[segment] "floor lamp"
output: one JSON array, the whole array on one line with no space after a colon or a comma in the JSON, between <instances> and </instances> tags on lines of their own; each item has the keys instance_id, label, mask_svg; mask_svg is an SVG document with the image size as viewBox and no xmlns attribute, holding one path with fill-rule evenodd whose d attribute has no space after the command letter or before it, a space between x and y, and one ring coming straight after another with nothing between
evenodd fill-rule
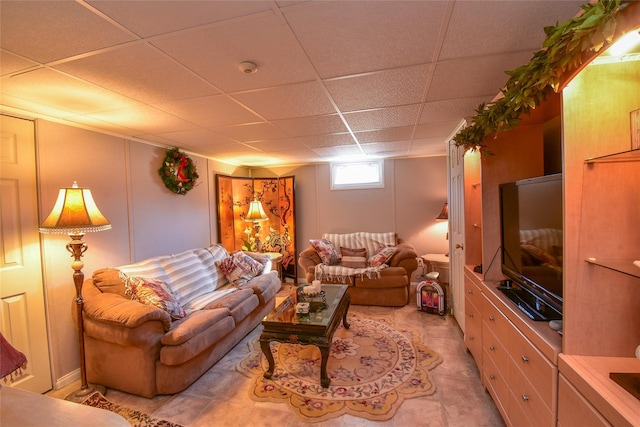
<instances>
[{"instance_id":1,"label":"floor lamp","mask_svg":"<svg viewBox=\"0 0 640 427\"><path fill-rule=\"evenodd\" d=\"M74 259L71 266L74 271L73 279L76 290L76 302L79 352L80 358L81 389L68 396L67 400L80 400L97 389L88 386L86 371L84 340L83 307L82 286L84 279L82 256L89 247L81 240L86 232L96 232L110 229L111 225L97 207L94 201L90 190L86 188L79 188L75 181L71 188L60 188L56 203L50 213L40 226L39 231L46 234L68 234L71 239L66 248Z\"/></svg>"}]
</instances>

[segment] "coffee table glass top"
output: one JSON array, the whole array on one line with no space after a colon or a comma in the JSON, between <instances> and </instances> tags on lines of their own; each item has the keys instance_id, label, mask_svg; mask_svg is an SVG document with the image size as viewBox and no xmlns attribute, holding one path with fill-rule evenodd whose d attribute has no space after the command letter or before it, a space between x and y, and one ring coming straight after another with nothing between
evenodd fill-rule
<instances>
[{"instance_id":1,"label":"coffee table glass top","mask_svg":"<svg viewBox=\"0 0 640 427\"><path fill-rule=\"evenodd\" d=\"M301 324L310 325L327 326L331 318L342 298L346 292L348 287L347 285L327 285L322 285L322 290L325 293L324 298L326 305L322 302L311 302L310 312L306 314L300 314L296 313L296 293L291 294L263 319L262 324ZM318 297L318 300L322 299Z\"/></svg>"}]
</instances>

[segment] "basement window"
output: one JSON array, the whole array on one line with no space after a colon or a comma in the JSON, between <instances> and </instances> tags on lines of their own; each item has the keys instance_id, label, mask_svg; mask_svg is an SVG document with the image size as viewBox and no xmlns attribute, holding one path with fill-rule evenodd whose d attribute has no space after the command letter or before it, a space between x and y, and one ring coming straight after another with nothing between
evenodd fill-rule
<instances>
[{"instance_id":1,"label":"basement window","mask_svg":"<svg viewBox=\"0 0 640 427\"><path fill-rule=\"evenodd\" d=\"M384 188L384 175L383 160L374 160L372 161L366 161L342 163L331 163L331 190L356 189Z\"/></svg>"}]
</instances>

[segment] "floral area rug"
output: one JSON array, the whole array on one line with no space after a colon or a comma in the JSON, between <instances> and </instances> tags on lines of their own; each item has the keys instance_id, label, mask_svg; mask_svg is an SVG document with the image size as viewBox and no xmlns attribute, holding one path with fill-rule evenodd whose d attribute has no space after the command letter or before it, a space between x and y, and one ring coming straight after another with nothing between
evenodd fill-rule
<instances>
[{"instance_id":1,"label":"floral area rug","mask_svg":"<svg viewBox=\"0 0 640 427\"><path fill-rule=\"evenodd\" d=\"M396 329L390 319L372 319L359 315L349 315L350 328L346 329L341 325L335 332L327 365L327 373L331 381L329 388L323 388L320 384L320 351L316 346L271 342L271 348L275 361L275 371L270 380L262 377L268 367L268 363L260 348L258 336L251 343L251 355L237 365L236 369L254 380L250 393L253 400L286 403L298 416L306 421L321 421L347 414L371 420L387 420L392 418L405 399L434 394L435 388L428 373L442 361L440 355L424 346L418 331Z\"/></svg>"},{"instance_id":2,"label":"floral area rug","mask_svg":"<svg viewBox=\"0 0 640 427\"><path fill-rule=\"evenodd\" d=\"M154 418L144 413L114 404L107 399L100 392L96 391L90 395L84 400L81 403L88 406L108 410L117 414L123 417L130 423L132 427L182 427L178 424L174 423L165 420Z\"/></svg>"}]
</instances>

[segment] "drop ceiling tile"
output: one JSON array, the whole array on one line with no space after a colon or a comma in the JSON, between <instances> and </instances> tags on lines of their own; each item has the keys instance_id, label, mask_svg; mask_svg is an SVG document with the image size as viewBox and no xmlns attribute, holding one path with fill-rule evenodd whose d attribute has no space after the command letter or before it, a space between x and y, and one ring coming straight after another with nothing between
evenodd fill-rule
<instances>
[{"instance_id":1,"label":"drop ceiling tile","mask_svg":"<svg viewBox=\"0 0 640 427\"><path fill-rule=\"evenodd\" d=\"M336 160L340 159L345 160L356 160L365 156L362 151L354 142L354 144L328 147L320 147L314 148L311 150L320 156Z\"/></svg>"},{"instance_id":2,"label":"drop ceiling tile","mask_svg":"<svg viewBox=\"0 0 640 427\"><path fill-rule=\"evenodd\" d=\"M394 156L403 156L407 155L409 148L411 144L409 140L403 140L405 141L385 142L381 142L362 144L361 145L365 153L369 155Z\"/></svg>"},{"instance_id":3,"label":"drop ceiling tile","mask_svg":"<svg viewBox=\"0 0 640 427\"><path fill-rule=\"evenodd\" d=\"M418 117L419 109L419 104L409 105L349 113L345 113L344 116L351 129L355 132L360 131L379 130L389 127L397 127L414 125Z\"/></svg>"},{"instance_id":4,"label":"drop ceiling tile","mask_svg":"<svg viewBox=\"0 0 640 427\"><path fill-rule=\"evenodd\" d=\"M153 41L155 45L227 93L259 88L313 80L315 76L313 69L297 42L280 20L271 14L235 22L231 25L221 25L197 31L183 33ZM251 61L257 65L258 71L252 74L243 73L239 68L239 64L244 61Z\"/></svg>"},{"instance_id":5,"label":"drop ceiling tile","mask_svg":"<svg viewBox=\"0 0 640 427\"><path fill-rule=\"evenodd\" d=\"M477 108L484 102L490 102L493 98L493 96L476 97L459 99L454 99L429 102L425 103L419 121L421 123L436 123L448 121L453 121L474 116Z\"/></svg>"},{"instance_id":6,"label":"drop ceiling tile","mask_svg":"<svg viewBox=\"0 0 640 427\"><path fill-rule=\"evenodd\" d=\"M4 49L33 60L44 63L131 41L133 37L92 12L79 3L70 1L0 1L0 43Z\"/></svg>"},{"instance_id":7,"label":"drop ceiling tile","mask_svg":"<svg viewBox=\"0 0 640 427\"><path fill-rule=\"evenodd\" d=\"M342 112L420 103L423 99L428 73L431 65L420 65L393 69L379 72L328 80L325 81L326 87Z\"/></svg>"},{"instance_id":8,"label":"drop ceiling tile","mask_svg":"<svg viewBox=\"0 0 640 427\"><path fill-rule=\"evenodd\" d=\"M87 82L71 77L50 69L42 68L30 72L9 77L5 77L0 80L3 95L8 95L38 103L47 107L69 112L69 115L89 114L110 109L119 108L130 105L131 100L123 96Z\"/></svg>"},{"instance_id":9,"label":"drop ceiling tile","mask_svg":"<svg viewBox=\"0 0 640 427\"><path fill-rule=\"evenodd\" d=\"M193 129L190 129L172 132L162 133L157 135L171 141L177 146L182 147L195 147L206 146L216 144L236 144L238 143L217 133L209 129L203 128L197 128Z\"/></svg>"},{"instance_id":10,"label":"drop ceiling tile","mask_svg":"<svg viewBox=\"0 0 640 427\"><path fill-rule=\"evenodd\" d=\"M439 31L446 5L446 1L409 1L405 2L393 1L347 1L343 2L315 2L311 4L284 10L284 16L303 46L317 71L322 78L327 78L417 64L431 62L436 45Z\"/></svg>"},{"instance_id":11,"label":"drop ceiling tile","mask_svg":"<svg viewBox=\"0 0 640 427\"><path fill-rule=\"evenodd\" d=\"M169 101L221 93L208 83L149 45L142 43L56 65L55 68L63 71L103 87L108 87L119 93L141 102L150 104L165 101Z\"/></svg>"},{"instance_id":12,"label":"drop ceiling tile","mask_svg":"<svg viewBox=\"0 0 640 427\"><path fill-rule=\"evenodd\" d=\"M408 154L411 156L445 156L447 153L447 141L441 138L427 138L421 139L413 140Z\"/></svg>"},{"instance_id":13,"label":"drop ceiling tile","mask_svg":"<svg viewBox=\"0 0 640 427\"><path fill-rule=\"evenodd\" d=\"M451 59L472 56L477 56L508 52L527 51L531 53L542 48L542 43L545 38L544 27L553 25L576 15L584 1L496 1L489 4L485 1L458 1L454 3L453 11L439 60Z\"/></svg>"},{"instance_id":14,"label":"drop ceiling tile","mask_svg":"<svg viewBox=\"0 0 640 427\"><path fill-rule=\"evenodd\" d=\"M270 123L251 123L247 124L228 126L214 129L219 133L227 137L240 142L256 141L268 139L281 138L287 137L284 133Z\"/></svg>"},{"instance_id":15,"label":"drop ceiling tile","mask_svg":"<svg viewBox=\"0 0 640 427\"><path fill-rule=\"evenodd\" d=\"M449 61L437 64L432 83L427 96L427 101L436 101L450 99L491 96L499 92L508 79L505 71L514 69L530 60L531 56L528 52L519 52L492 56L471 58ZM495 70L502 70L500 73Z\"/></svg>"},{"instance_id":16,"label":"drop ceiling tile","mask_svg":"<svg viewBox=\"0 0 640 427\"><path fill-rule=\"evenodd\" d=\"M269 120L273 120L329 114L335 111L321 84L316 82L308 82L265 89L234 94L233 97L257 113Z\"/></svg>"},{"instance_id":17,"label":"drop ceiling tile","mask_svg":"<svg viewBox=\"0 0 640 427\"><path fill-rule=\"evenodd\" d=\"M194 27L210 23L218 22L247 15L270 10L270 3L263 1L224 1L220 0L212 1L114 1L87 1L91 5L142 37L146 37Z\"/></svg>"},{"instance_id":18,"label":"drop ceiling tile","mask_svg":"<svg viewBox=\"0 0 640 427\"><path fill-rule=\"evenodd\" d=\"M163 111L145 105L141 105L137 108L133 109L127 108L99 112L92 115L98 119L118 124L135 130L135 132L132 136L141 136L147 134L161 134L171 132L187 130L197 128L194 124L176 117Z\"/></svg>"},{"instance_id":19,"label":"drop ceiling tile","mask_svg":"<svg viewBox=\"0 0 640 427\"><path fill-rule=\"evenodd\" d=\"M0 49L0 75L5 75L38 66L38 63L16 55L2 49Z\"/></svg>"},{"instance_id":20,"label":"drop ceiling tile","mask_svg":"<svg viewBox=\"0 0 640 427\"><path fill-rule=\"evenodd\" d=\"M306 147L299 140L287 138L288 139L279 139L259 141L256 141L246 144L260 151L269 153L273 152L306 149Z\"/></svg>"},{"instance_id":21,"label":"drop ceiling tile","mask_svg":"<svg viewBox=\"0 0 640 427\"><path fill-rule=\"evenodd\" d=\"M162 110L201 126L211 128L246 123L263 122L263 119L250 111L237 102L225 95L215 95L169 102L152 105L155 107Z\"/></svg>"},{"instance_id":22,"label":"drop ceiling tile","mask_svg":"<svg viewBox=\"0 0 640 427\"><path fill-rule=\"evenodd\" d=\"M348 145L355 143L353 137L348 133L340 133L338 134L333 134L299 137L295 139L299 140L305 147L311 148L326 147Z\"/></svg>"},{"instance_id":23,"label":"drop ceiling tile","mask_svg":"<svg viewBox=\"0 0 640 427\"><path fill-rule=\"evenodd\" d=\"M362 144L378 142L389 142L407 140L411 139L414 127L412 126L405 126L401 127L397 127L384 129L373 131L355 132L355 135L358 141Z\"/></svg>"},{"instance_id":24,"label":"drop ceiling tile","mask_svg":"<svg viewBox=\"0 0 640 427\"><path fill-rule=\"evenodd\" d=\"M326 115L303 117L288 119L273 120L272 123L277 127L290 136L307 136L346 132L348 131L342 120L338 114L330 114Z\"/></svg>"},{"instance_id":25,"label":"drop ceiling tile","mask_svg":"<svg viewBox=\"0 0 640 427\"><path fill-rule=\"evenodd\" d=\"M278 152L269 153L269 165L286 165L307 164L324 162L328 159L319 155L311 150L305 149L298 150L294 150Z\"/></svg>"},{"instance_id":26,"label":"drop ceiling tile","mask_svg":"<svg viewBox=\"0 0 640 427\"><path fill-rule=\"evenodd\" d=\"M446 138L451 135L453 131L457 128L461 121L450 121L452 122L447 122L424 124L417 126L414 136L415 139L439 138Z\"/></svg>"}]
</instances>

